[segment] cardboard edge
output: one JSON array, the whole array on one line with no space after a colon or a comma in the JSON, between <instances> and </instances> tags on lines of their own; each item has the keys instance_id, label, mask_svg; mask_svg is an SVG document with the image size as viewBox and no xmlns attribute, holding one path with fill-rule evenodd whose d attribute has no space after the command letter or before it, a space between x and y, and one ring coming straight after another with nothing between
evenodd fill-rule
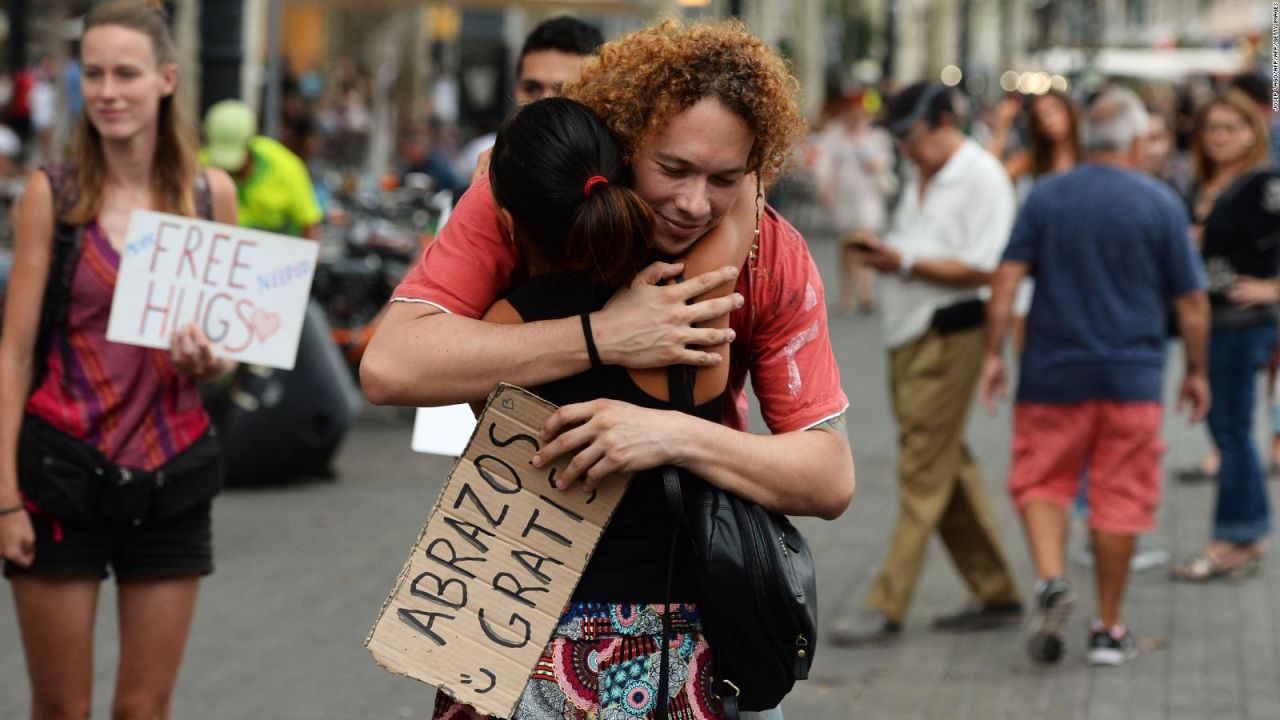
<instances>
[{"instance_id":1,"label":"cardboard edge","mask_svg":"<svg viewBox=\"0 0 1280 720\"><path fill-rule=\"evenodd\" d=\"M394 597L398 594L403 585L407 580L409 566L415 550L426 535L427 527L439 508L444 499L444 492L465 456L465 450L454 461L423 523L419 533L411 545L409 553L404 562L391 589L376 615L375 620L365 639L364 646L368 649L373 636ZM487 411L504 387L517 387L500 382L488 397L481 415ZM480 430L479 422L467 442L466 448L474 441ZM387 668L374 654L375 662L388 671L404 677L411 677Z\"/></svg>"},{"instance_id":2,"label":"cardboard edge","mask_svg":"<svg viewBox=\"0 0 1280 720\"><path fill-rule=\"evenodd\" d=\"M444 491L466 456L465 450L454 463L414 542L391 590L381 605L374 622L363 643L377 666L394 675L423 683L445 693L459 702L451 684L434 685L404 672L388 667L369 646L376 631L391 603L408 579L410 563L416 549L426 534L428 526L444 499ZM526 396L549 408L558 409L556 405L529 391L516 385L500 382L489 395L481 412L482 417L504 392L516 392ZM601 527L607 528L623 499L620 495L619 500ZM482 430L479 422L465 445L468 449ZM545 647L554 636L556 624L553 624L549 635L541 640L541 646ZM588 556L593 555L604 530L589 549ZM634 475L626 475L620 479L629 487ZM507 718L519 706L519 695L515 703L508 711ZM569 594L570 602L577 587L576 582Z\"/></svg>"}]
</instances>

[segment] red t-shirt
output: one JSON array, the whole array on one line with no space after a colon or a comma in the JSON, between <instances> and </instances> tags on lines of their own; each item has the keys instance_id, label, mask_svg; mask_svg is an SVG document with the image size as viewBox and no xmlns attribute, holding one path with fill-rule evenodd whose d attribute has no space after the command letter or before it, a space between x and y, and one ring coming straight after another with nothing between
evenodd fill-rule
<instances>
[{"instance_id":1,"label":"red t-shirt","mask_svg":"<svg viewBox=\"0 0 1280 720\"><path fill-rule=\"evenodd\" d=\"M742 430L747 428L748 408L745 387L748 371L766 423L774 434L806 429L842 413L848 405L830 343L822 281L801 234L769 207L762 217L757 261L739 277L736 289L745 299L744 307L730 314L730 325L738 335L731 347L729 382L731 402L726 403L725 425ZM465 317L480 319L519 275L519 249L505 237L485 175L462 196L446 226L393 293L393 301L422 302Z\"/></svg>"}]
</instances>

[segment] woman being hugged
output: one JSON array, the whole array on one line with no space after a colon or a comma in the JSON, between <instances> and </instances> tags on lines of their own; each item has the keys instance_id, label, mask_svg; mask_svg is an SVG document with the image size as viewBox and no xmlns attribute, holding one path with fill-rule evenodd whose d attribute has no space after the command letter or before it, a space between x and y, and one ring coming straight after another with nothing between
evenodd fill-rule
<instances>
[{"instance_id":1,"label":"woman being hugged","mask_svg":"<svg viewBox=\"0 0 1280 720\"><path fill-rule=\"evenodd\" d=\"M107 323L130 213L139 208L235 223L235 188L224 173L198 169L196 136L175 98L178 76L175 47L159 2L113 0L94 9L86 20L81 45L85 106L77 125L72 162L35 171L13 216L17 241L0 345L0 549L13 590L29 674L34 718L81 718L90 716L94 620L101 581L113 570L118 582L120 653L113 718L165 718L193 615L199 578L212 571L210 506L222 462L195 384L230 370L232 362L214 357L204 334L192 325L176 331L170 352L107 342Z\"/></svg>"}]
</instances>

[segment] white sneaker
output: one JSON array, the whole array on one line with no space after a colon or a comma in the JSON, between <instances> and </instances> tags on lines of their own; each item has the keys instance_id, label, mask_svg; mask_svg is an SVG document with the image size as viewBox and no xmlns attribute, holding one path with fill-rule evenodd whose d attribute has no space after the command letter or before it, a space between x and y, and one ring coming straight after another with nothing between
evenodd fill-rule
<instances>
[{"instance_id":1,"label":"white sneaker","mask_svg":"<svg viewBox=\"0 0 1280 720\"><path fill-rule=\"evenodd\" d=\"M1093 666L1103 666L1118 667L1136 658L1138 654L1137 644L1128 628L1123 626L1119 626L1110 630L1100 629L1096 624L1091 631L1090 648L1088 655L1088 663ZM1119 637L1115 636L1119 630Z\"/></svg>"}]
</instances>

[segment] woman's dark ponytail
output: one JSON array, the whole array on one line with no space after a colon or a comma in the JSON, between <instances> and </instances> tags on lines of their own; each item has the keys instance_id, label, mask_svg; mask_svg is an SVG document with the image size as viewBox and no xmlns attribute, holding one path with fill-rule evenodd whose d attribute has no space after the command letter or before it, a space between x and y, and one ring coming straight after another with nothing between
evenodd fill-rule
<instances>
[{"instance_id":1,"label":"woman's dark ponytail","mask_svg":"<svg viewBox=\"0 0 1280 720\"><path fill-rule=\"evenodd\" d=\"M649 207L626 185L631 179L616 138L590 108L565 98L552 98L529 104L515 113L499 131L491 161L491 184L496 202L511 213L516 225L516 235L534 260L556 269L578 272L591 279L613 285L627 285L648 259L654 219Z\"/></svg>"},{"instance_id":2,"label":"woman's dark ponytail","mask_svg":"<svg viewBox=\"0 0 1280 720\"><path fill-rule=\"evenodd\" d=\"M588 273L610 285L626 285L647 260L654 222L651 210L631 189L616 183L601 183L591 189L572 217L565 241L566 269Z\"/></svg>"}]
</instances>

